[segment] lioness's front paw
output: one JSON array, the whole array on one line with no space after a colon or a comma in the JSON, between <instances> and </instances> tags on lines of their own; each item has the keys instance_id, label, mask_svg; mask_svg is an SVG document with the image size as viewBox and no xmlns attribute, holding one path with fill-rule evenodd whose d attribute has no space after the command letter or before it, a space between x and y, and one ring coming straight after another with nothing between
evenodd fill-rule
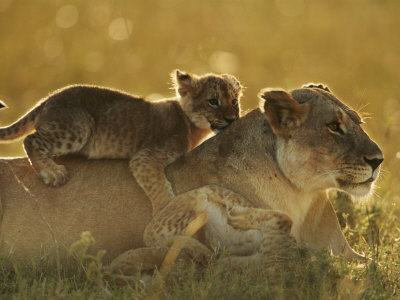
<instances>
[{"instance_id":1,"label":"lioness's front paw","mask_svg":"<svg viewBox=\"0 0 400 300\"><path fill-rule=\"evenodd\" d=\"M49 169L43 169L40 171L40 175L42 178L44 183L48 185L59 186L64 185L69 179L69 175L67 170L64 166L60 165L56 165Z\"/></svg>"}]
</instances>

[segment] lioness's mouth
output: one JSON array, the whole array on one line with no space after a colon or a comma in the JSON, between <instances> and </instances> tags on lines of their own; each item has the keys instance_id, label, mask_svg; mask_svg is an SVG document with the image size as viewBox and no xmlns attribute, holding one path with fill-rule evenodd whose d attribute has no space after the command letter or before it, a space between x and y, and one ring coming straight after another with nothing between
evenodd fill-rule
<instances>
[{"instance_id":1,"label":"lioness's mouth","mask_svg":"<svg viewBox=\"0 0 400 300\"><path fill-rule=\"evenodd\" d=\"M354 186L368 185L372 183L372 182L376 180L371 176L371 177L364 181L360 182L354 182L346 181L341 179L337 179L337 181L340 187L352 187L350 186L356 187Z\"/></svg>"}]
</instances>

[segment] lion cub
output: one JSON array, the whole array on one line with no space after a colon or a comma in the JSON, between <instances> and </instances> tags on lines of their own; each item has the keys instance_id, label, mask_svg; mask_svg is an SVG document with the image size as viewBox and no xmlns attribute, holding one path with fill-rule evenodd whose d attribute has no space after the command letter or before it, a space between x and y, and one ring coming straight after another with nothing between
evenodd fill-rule
<instances>
[{"instance_id":1,"label":"lion cub","mask_svg":"<svg viewBox=\"0 0 400 300\"><path fill-rule=\"evenodd\" d=\"M24 139L24 148L34 169L39 173L46 184L57 186L64 184L68 179L68 173L65 167L54 162L51 157L75 153L81 154L89 158L130 158L129 166L137 181L151 200L154 213L174 196L170 185L164 173L164 168L183 154L196 146L213 131L222 130L239 117L239 102L242 86L234 76L226 74L221 75L207 74L200 77L176 70L174 81L177 97L155 102L150 102L123 92L102 87L83 85L69 86L56 91L40 102L22 118L8 127L0 128L0 142L13 140L30 132L35 131Z\"/></svg>"}]
</instances>

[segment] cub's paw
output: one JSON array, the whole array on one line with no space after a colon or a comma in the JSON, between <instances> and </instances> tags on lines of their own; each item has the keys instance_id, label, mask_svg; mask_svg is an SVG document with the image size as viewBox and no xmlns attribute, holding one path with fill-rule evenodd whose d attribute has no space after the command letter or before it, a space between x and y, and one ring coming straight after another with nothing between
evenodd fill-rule
<instances>
[{"instance_id":1,"label":"cub's paw","mask_svg":"<svg viewBox=\"0 0 400 300\"><path fill-rule=\"evenodd\" d=\"M236 207L231 209L228 215L228 224L237 229L245 230L254 229L254 225L249 218L249 209L244 207Z\"/></svg>"},{"instance_id":2,"label":"cub's paw","mask_svg":"<svg viewBox=\"0 0 400 300\"><path fill-rule=\"evenodd\" d=\"M40 172L40 176L42 177L44 183L48 185L56 186L60 186L65 184L69 179L69 175L67 170L64 166L60 165L55 165L51 167L53 168L42 169Z\"/></svg>"},{"instance_id":3,"label":"cub's paw","mask_svg":"<svg viewBox=\"0 0 400 300\"><path fill-rule=\"evenodd\" d=\"M271 230L276 230L282 232L288 233L292 230L291 229L293 223L289 216L285 214L277 212L273 212L270 217L269 222Z\"/></svg>"},{"instance_id":4,"label":"cub's paw","mask_svg":"<svg viewBox=\"0 0 400 300\"><path fill-rule=\"evenodd\" d=\"M292 220L287 215L277 211L271 210L267 210L256 208L249 207L247 208L240 207L238 208L233 208L228 216L228 222L232 227L245 230L254 229L260 230L264 228L269 228L269 230L274 230L284 232L290 232L292 224Z\"/></svg>"}]
</instances>

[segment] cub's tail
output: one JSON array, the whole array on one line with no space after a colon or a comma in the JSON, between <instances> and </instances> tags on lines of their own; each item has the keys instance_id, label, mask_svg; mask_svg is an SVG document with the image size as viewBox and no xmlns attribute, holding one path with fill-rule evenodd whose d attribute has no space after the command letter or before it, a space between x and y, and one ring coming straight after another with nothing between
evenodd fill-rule
<instances>
[{"instance_id":1,"label":"cub's tail","mask_svg":"<svg viewBox=\"0 0 400 300\"><path fill-rule=\"evenodd\" d=\"M37 106L34 108L25 115L19 119L19 120L7 127L0 127L0 143L2 142L11 141L25 135L30 132L34 130L34 126L35 120L41 109L41 106ZM7 107L4 103L0 101L0 109Z\"/></svg>"}]
</instances>

